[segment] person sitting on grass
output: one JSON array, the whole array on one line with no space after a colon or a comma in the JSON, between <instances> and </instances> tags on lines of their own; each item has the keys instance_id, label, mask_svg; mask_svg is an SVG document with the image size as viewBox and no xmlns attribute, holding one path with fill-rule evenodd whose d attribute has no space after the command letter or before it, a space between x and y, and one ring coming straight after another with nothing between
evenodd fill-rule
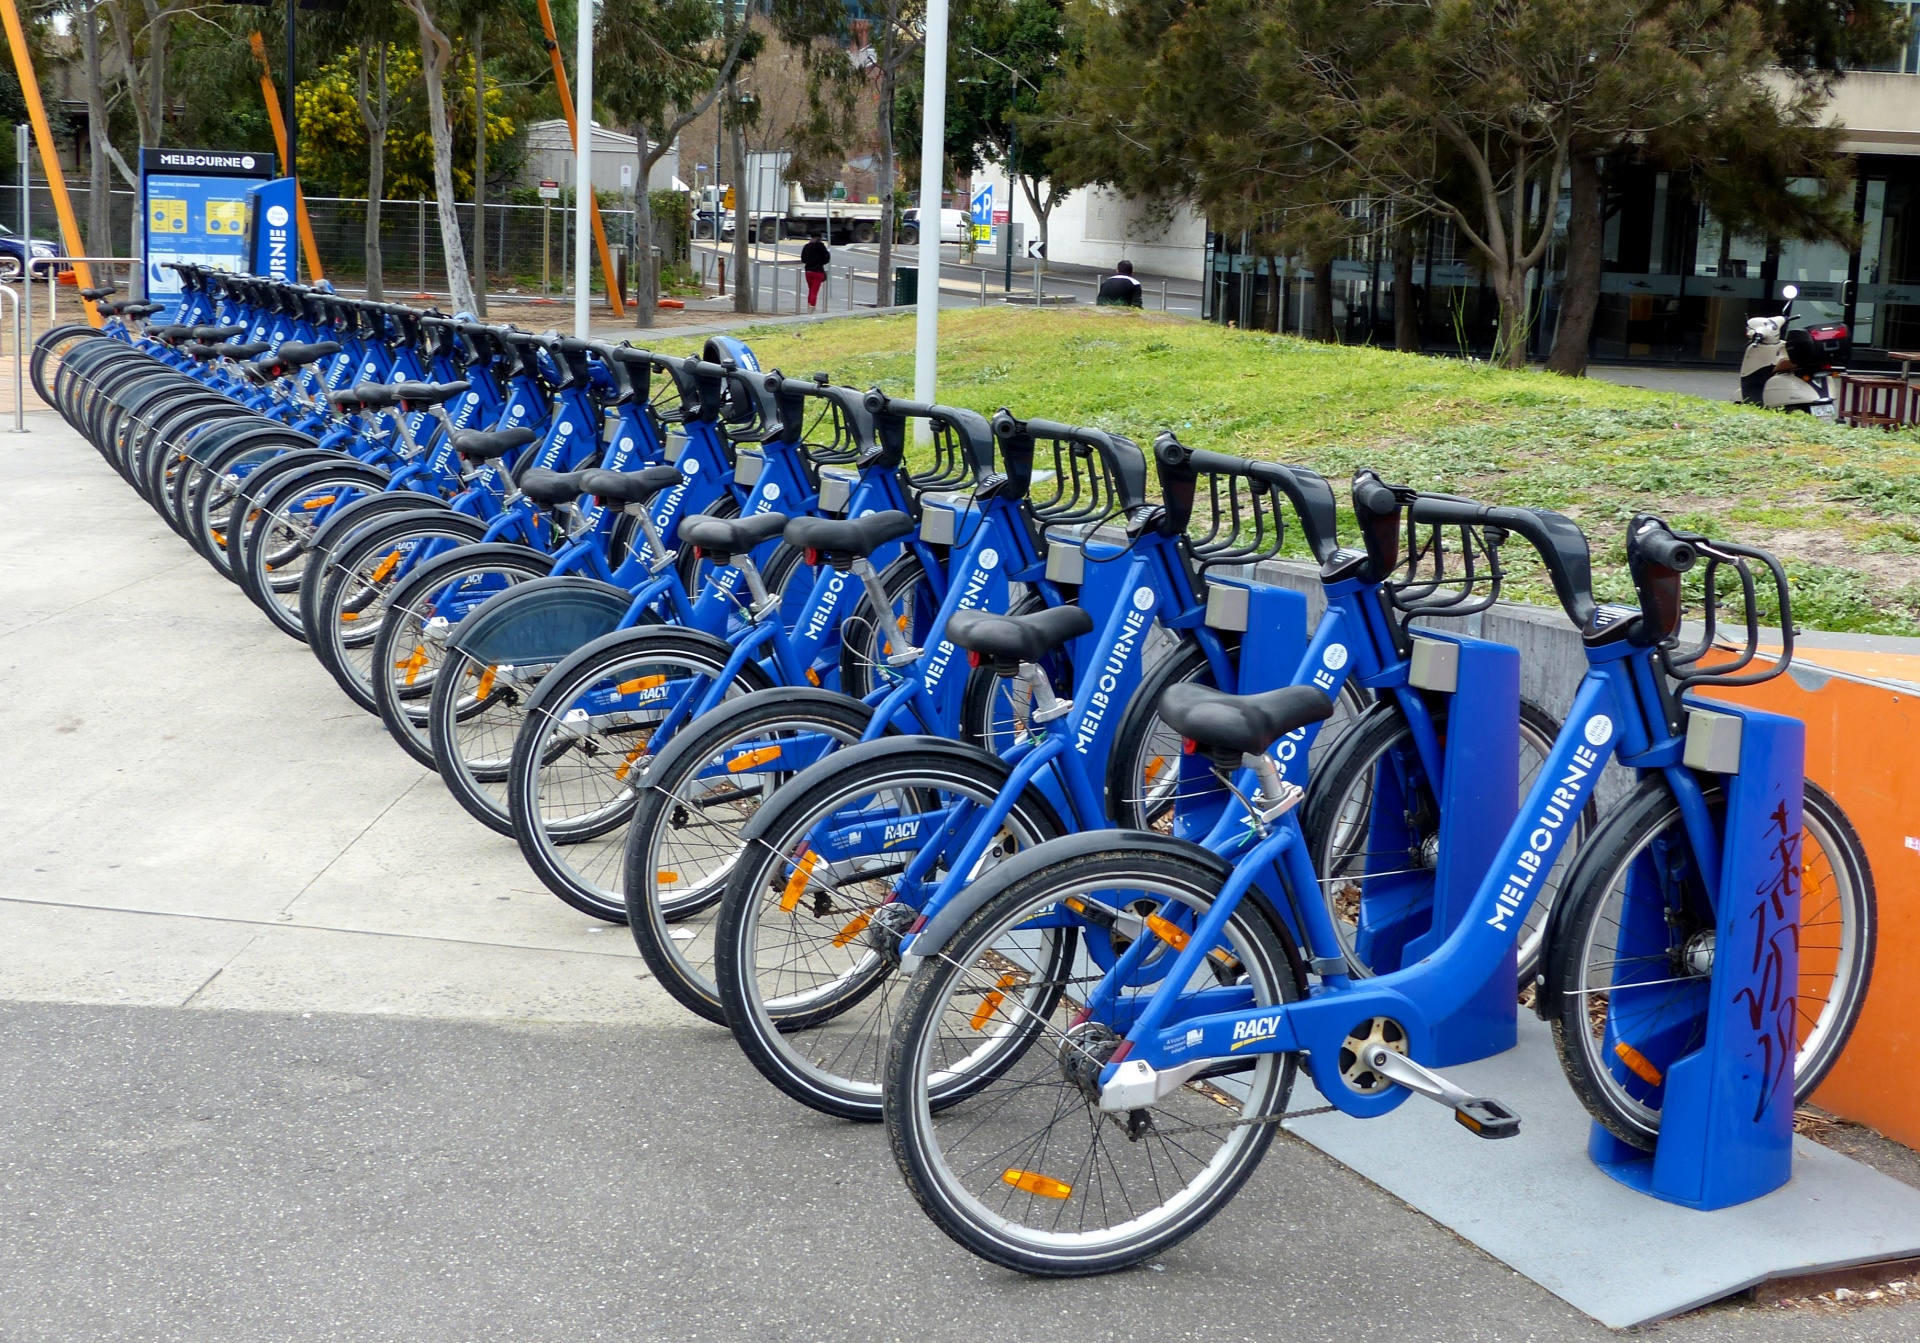
<instances>
[{"instance_id":1,"label":"person sitting on grass","mask_svg":"<svg viewBox=\"0 0 1920 1343\"><path fill-rule=\"evenodd\" d=\"M1101 283L1097 293L1097 304L1143 307L1143 287L1133 274L1134 267L1131 261L1123 259L1117 263L1116 272Z\"/></svg>"}]
</instances>

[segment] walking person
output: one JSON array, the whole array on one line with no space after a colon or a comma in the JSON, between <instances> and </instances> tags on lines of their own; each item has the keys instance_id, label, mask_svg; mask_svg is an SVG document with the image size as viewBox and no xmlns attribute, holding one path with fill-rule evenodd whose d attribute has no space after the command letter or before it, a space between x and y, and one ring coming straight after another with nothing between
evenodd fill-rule
<instances>
[{"instance_id":1,"label":"walking person","mask_svg":"<svg viewBox=\"0 0 1920 1343\"><path fill-rule=\"evenodd\" d=\"M831 261L831 251L818 233L811 235L800 256L807 286L807 299L809 310L816 309L821 288L825 280L827 268Z\"/></svg>"},{"instance_id":2,"label":"walking person","mask_svg":"<svg viewBox=\"0 0 1920 1343\"><path fill-rule=\"evenodd\" d=\"M1133 274L1134 267L1131 261L1122 259L1116 264L1115 273L1102 282L1098 289L1096 301L1098 305L1143 306L1143 287Z\"/></svg>"}]
</instances>

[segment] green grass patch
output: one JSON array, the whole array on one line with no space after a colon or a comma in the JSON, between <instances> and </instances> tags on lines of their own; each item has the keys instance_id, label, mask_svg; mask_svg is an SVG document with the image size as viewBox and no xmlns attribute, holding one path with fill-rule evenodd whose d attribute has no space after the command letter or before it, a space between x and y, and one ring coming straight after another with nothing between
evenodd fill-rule
<instances>
[{"instance_id":1,"label":"green grass patch","mask_svg":"<svg viewBox=\"0 0 1920 1343\"><path fill-rule=\"evenodd\" d=\"M1093 425L1147 443L1171 428L1190 446L1310 466L1342 484L1356 467L1372 467L1389 480L1499 503L1557 508L1580 521L1593 544L1597 590L1604 598L1628 595L1620 537L1627 519L1640 511L1778 552L1793 574L1797 623L1807 628L1920 634L1920 437L1841 427L1722 402L1369 348L1337 347L1117 309L1032 310L986 308L942 313L939 399L951 404ZM804 325L742 330L763 364L799 377L824 370L840 383L912 392L914 317L906 315ZM1546 597L1548 589L1515 545L1511 596ZM697 350L699 341L662 335L657 347L674 352Z\"/></svg>"}]
</instances>

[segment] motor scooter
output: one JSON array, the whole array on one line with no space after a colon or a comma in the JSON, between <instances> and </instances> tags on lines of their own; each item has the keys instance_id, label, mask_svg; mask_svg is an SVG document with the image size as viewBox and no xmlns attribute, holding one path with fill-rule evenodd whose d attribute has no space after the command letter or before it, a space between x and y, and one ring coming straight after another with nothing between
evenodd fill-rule
<instances>
[{"instance_id":1,"label":"motor scooter","mask_svg":"<svg viewBox=\"0 0 1920 1343\"><path fill-rule=\"evenodd\" d=\"M1741 400L1746 403L1828 419L1836 418L1836 408L1829 391L1828 374L1834 370L1833 360L1847 342L1848 328L1842 323L1825 323L1787 331L1793 302L1798 295L1797 286L1790 284L1781 287L1786 302L1779 316L1750 318L1746 324L1749 341L1740 372ZM1783 360L1791 360L1791 367L1783 370L1779 367Z\"/></svg>"}]
</instances>

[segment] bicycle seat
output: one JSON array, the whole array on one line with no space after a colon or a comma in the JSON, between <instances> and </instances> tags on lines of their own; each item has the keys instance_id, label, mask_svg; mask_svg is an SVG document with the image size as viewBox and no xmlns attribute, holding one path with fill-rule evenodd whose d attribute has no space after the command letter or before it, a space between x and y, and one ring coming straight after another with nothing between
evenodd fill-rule
<instances>
[{"instance_id":1,"label":"bicycle seat","mask_svg":"<svg viewBox=\"0 0 1920 1343\"><path fill-rule=\"evenodd\" d=\"M747 554L764 541L782 533L789 521L788 516L775 512L769 512L742 519L727 519L703 516L683 518L679 525L679 541L718 555L729 556Z\"/></svg>"},{"instance_id":2,"label":"bicycle seat","mask_svg":"<svg viewBox=\"0 0 1920 1343\"><path fill-rule=\"evenodd\" d=\"M217 357L217 351L215 346L201 341L190 341L178 347L185 353L196 360L209 361Z\"/></svg>"},{"instance_id":3,"label":"bicycle seat","mask_svg":"<svg viewBox=\"0 0 1920 1343\"><path fill-rule=\"evenodd\" d=\"M213 346L214 353L218 356L240 360L249 359L266 352L270 347L267 342L234 343L227 342Z\"/></svg>"},{"instance_id":4,"label":"bicycle seat","mask_svg":"<svg viewBox=\"0 0 1920 1343\"><path fill-rule=\"evenodd\" d=\"M913 519L905 512L890 510L845 520L814 517L797 517L788 522L783 535L788 542L823 556L837 568L844 569L852 559L869 557L875 549L913 531Z\"/></svg>"},{"instance_id":5,"label":"bicycle seat","mask_svg":"<svg viewBox=\"0 0 1920 1343\"><path fill-rule=\"evenodd\" d=\"M409 381L394 385L398 400L409 406L441 404L465 394L470 385L466 380L443 384Z\"/></svg>"},{"instance_id":6,"label":"bicycle seat","mask_svg":"<svg viewBox=\"0 0 1920 1343\"><path fill-rule=\"evenodd\" d=\"M84 300L95 301L106 298L117 291L117 286L110 284L108 285L83 288L78 291L79 296Z\"/></svg>"},{"instance_id":7,"label":"bicycle seat","mask_svg":"<svg viewBox=\"0 0 1920 1343\"><path fill-rule=\"evenodd\" d=\"M993 662L996 674L1014 676L1020 663L1036 663L1060 645L1094 630L1094 618L1079 606L1063 606L1011 617L970 609L956 611L947 621L944 637L952 643Z\"/></svg>"},{"instance_id":8,"label":"bicycle seat","mask_svg":"<svg viewBox=\"0 0 1920 1343\"><path fill-rule=\"evenodd\" d=\"M190 335L197 341L209 344L227 341L245 334L247 328L243 326L201 326L190 328Z\"/></svg>"},{"instance_id":9,"label":"bicycle seat","mask_svg":"<svg viewBox=\"0 0 1920 1343\"><path fill-rule=\"evenodd\" d=\"M461 430L453 433L450 440L456 451L471 461L485 461L497 459L518 448L534 441L539 436L527 427L513 427L497 431Z\"/></svg>"},{"instance_id":10,"label":"bicycle seat","mask_svg":"<svg viewBox=\"0 0 1920 1343\"><path fill-rule=\"evenodd\" d=\"M183 325L169 325L153 330L148 334L168 344L177 344L189 340L193 334L193 328Z\"/></svg>"},{"instance_id":11,"label":"bicycle seat","mask_svg":"<svg viewBox=\"0 0 1920 1343\"><path fill-rule=\"evenodd\" d=\"M1193 683L1178 683L1165 690L1158 705L1159 716L1171 728L1209 753L1262 754L1276 741L1299 728L1331 717L1333 702L1314 686L1291 686L1247 696L1229 694Z\"/></svg>"},{"instance_id":12,"label":"bicycle seat","mask_svg":"<svg viewBox=\"0 0 1920 1343\"><path fill-rule=\"evenodd\" d=\"M574 501L585 491L581 478L584 472L561 472L535 467L525 471L518 482L520 491L529 499L540 506L549 508Z\"/></svg>"},{"instance_id":13,"label":"bicycle seat","mask_svg":"<svg viewBox=\"0 0 1920 1343\"><path fill-rule=\"evenodd\" d=\"M645 503L662 490L677 486L685 478L676 466L661 465L625 472L594 468L581 472L583 492L590 493L602 500L621 503Z\"/></svg>"},{"instance_id":14,"label":"bicycle seat","mask_svg":"<svg viewBox=\"0 0 1920 1343\"><path fill-rule=\"evenodd\" d=\"M310 343L284 342L275 353L273 361L288 368L297 368L337 353L342 347L337 341L319 341Z\"/></svg>"},{"instance_id":15,"label":"bicycle seat","mask_svg":"<svg viewBox=\"0 0 1920 1343\"><path fill-rule=\"evenodd\" d=\"M135 302L118 302L110 305L117 315L136 320L144 318L161 309L161 305L153 303Z\"/></svg>"}]
</instances>

